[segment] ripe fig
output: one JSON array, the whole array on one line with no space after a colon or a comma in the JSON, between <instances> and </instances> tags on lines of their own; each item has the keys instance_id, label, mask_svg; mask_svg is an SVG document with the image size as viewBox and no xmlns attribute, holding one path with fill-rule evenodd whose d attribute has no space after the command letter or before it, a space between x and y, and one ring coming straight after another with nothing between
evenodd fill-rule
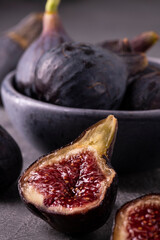
<instances>
[{"instance_id":1,"label":"ripe fig","mask_svg":"<svg viewBox=\"0 0 160 240\"><path fill-rule=\"evenodd\" d=\"M144 32L134 38L130 40L127 38L116 40L105 41L101 43L97 44L100 46L105 49L109 49L114 52L118 53L125 52L145 52L149 49L159 40L159 35L155 32L152 31L148 32Z\"/></svg>"},{"instance_id":2,"label":"ripe fig","mask_svg":"<svg viewBox=\"0 0 160 240\"><path fill-rule=\"evenodd\" d=\"M128 88L125 95L122 106L126 109L137 110L143 110L160 109L160 71L155 70L155 71L150 68L149 70L148 68L149 73L146 72L133 81L133 82Z\"/></svg>"},{"instance_id":3,"label":"ripe fig","mask_svg":"<svg viewBox=\"0 0 160 240\"><path fill-rule=\"evenodd\" d=\"M41 57L37 65L35 73L35 87L36 97L40 100L64 106L80 108L105 109L117 109L119 106L125 92L129 75L135 74L136 72L144 69L148 63L145 55L129 54L125 54L121 57L108 50L104 50L96 46L90 44L72 43L63 43L60 47L52 49Z\"/></svg>"},{"instance_id":4,"label":"ripe fig","mask_svg":"<svg viewBox=\"0 0 160 240\"><path fill-rule=\"evenodd\" d=\"M150 194L141 197L129 202L120 208L116 215L115 224L113 232L112 240L141 240L139 239L146 240L159 240L160 238L160 194Z\"/></svg>"},{"instance_id":5,"label":"ripe fig","mask_svg":"<svg viewBox=\"0 0 160 240\"><path fill-rule=\"evenodd\" d=\"M15 69L18 62L25 49L33 42L40 33L42 28L42 14L40 13L33 13L26 17L19 23L11 29L5 33L1 35L0 40L0 60L1 58L0 67L0 83L1 83L5 76L11 71Z\"/></svg>"},{"instance_id":6,"label":"ripe fig","mask_svg":"<svg viewBox=\"0 0 160 240\"><path fill-rule=\"evenodd\" d=\"M38 39L36 39L32 45L28 48L22 56L20 60L17 68L16 77L16 84L17 88L20 92L25 94L31 97L34 91L34 75L35 69L37 62L39 59L44 53L52 48L57 46L66 41L70 41L69 37L65 31L62 24L58 13L57 10L60 0L48 0L46 4L46 7L45 12L43 18L43 29L41 34Z\"/></svg>"},{"instance_id":7,"label":"ripe fig","mask_svg":"<svg viewBox=\"0 0 160 240\"><path fill-rule=\"evenodd\" d=\"M2 192L6 190L10 185L16 181L19 176L22 166L22 159L21 152L17 144L14 140L8 133L5 129L0 126L0 191Z\"/></svg>"},{"instance_id":8,"label":"ripe fig","mask_svg":"<svg viewBox=\"0 0 160 240\"><path fill-rule=\"evenodd\" d=\"M117 127L117 120L111 115L105 119L92 126L84 132L82 134L79 138L67 146L42 157L28 168L23 174L19 181L19 189L22 199L30 210L48 223L54 228L63 232L73 234L90 232L100 227L105 223L109 216L115 200L117 189L117 180L116 173L112 168L110 164L110 160L116 135Z\"/></svg>"}]
</instances>

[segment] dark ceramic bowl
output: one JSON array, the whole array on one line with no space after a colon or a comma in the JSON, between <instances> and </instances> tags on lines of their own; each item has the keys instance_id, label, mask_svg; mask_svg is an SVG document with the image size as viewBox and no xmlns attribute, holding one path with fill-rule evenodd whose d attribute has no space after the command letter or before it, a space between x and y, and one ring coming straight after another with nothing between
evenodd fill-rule
<instances>
[{"instance_id":1,"label":"dark ceramic bowl","mask_svg":"<svg viewBox=\"0 0 160 240\"><path fill-rule=\"evenodd\" d=\"M80 109L71 108L53 105L32 99L23 95L16 91L13 84L14 72L11 72L5 79L2 86L2 97L5 108L14 127L30 142L43 153L53 150L65 145L73 140L84 130L94 123L106 117L110 114L114 114L118 119L119 126L117 138L112 159L112 164L118 172L128 172L148 169L158 167L160 167L160 110L138 111L123 111ZM152 63L160 67L160 60L152 59Z\"/></svg>"}]
</instances>

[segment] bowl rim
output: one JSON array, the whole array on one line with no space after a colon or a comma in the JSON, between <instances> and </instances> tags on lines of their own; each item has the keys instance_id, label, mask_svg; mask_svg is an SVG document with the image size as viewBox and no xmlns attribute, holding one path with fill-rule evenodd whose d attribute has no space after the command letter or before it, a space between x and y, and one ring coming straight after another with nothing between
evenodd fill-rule
<instances>
[{"instance_id":1,"label":"bowl rim","mask_svg":"<svg viewBox=\"0 0 160 240\"><path fill-rule=\"evenodd\" d=\"M148 110L137 110L135 111L131 110L127 111L123 110L110 110L96 109L92 109L76 108L57 105L45 102L43 102L39 100L31 98L18 92L13 85L13 78L15 75L15 70L11 72L5 77L5 78L2 83L1 91L2 95L2 101L5 106L5 95L9 95L12 100L20 103L21 101L21 104L25 103L26 105L30 105L35 106L39 108L44 108L53 111L53 110L57 112L63 112L61 111L67 112L71 114L81 115L83 113L89 115L102 115L106 114L107 115L112 114L119 117L123 119L132 119L136 118L138 119L147 118L149 119L154 117L155 118L160 118L160 109ZM156 58L148 57L148 59L150 63L160 67L160 58Z\"/></svg>"}]
</instances>

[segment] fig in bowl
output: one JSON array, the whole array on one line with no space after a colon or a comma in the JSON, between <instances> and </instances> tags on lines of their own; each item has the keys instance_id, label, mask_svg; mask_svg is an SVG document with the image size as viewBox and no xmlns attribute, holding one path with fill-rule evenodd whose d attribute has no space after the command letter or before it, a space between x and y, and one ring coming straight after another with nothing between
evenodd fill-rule
<instances>
[{"instance_id":1,"label":"fig in bowl","mask_svg":"<svg viewBox=\"0 0 160 240\"><path fill-rule=\"evenodd\" d=\"M26 50L20 59L20 60L17 66L16 77L16 83L18 88L20 92L29 96L32 96L34 93L34 73L36 65L39 59L44 53L53 48L65 42L71 41L70 37L69 37L64 28L62 23L58 12L58 8L60 3L60 0L47 0L46 2L45 11L43 17L42 23L43 25L42 30L40 35Z\"/></svg>"},{"instance_id":2,"label":"fig in bowl","mask_svg":"<svg viewBox=\"0 0 160 240\"><path fill-rule=\"evenodd\" d=\"M21 68L19 66L16 72L7 76L3 83L2 90L2 96L4 105L13 124L21 133L43 153L61 147L74 140L86 128L110 114L114 114L119 119L119 131L112 162L118 171L127 171L140 170L150 168L150 157L155 159L152 163L152 167L156 167L159 163L158 159L159 151L158 141L159 137L159 110L142 112L121 111L116 110L121 104L129 81L131 81L131 76L138 73L146 68L148 61L145 54L131 53L116 54L107 49L105 50L97 46L89 44L83 44L71 42L66 42L69 40L62 26L59 28L56 21L54 25L57 33L52 35L52 40L56 40L56 46L52 49L43 55L39 56L34 63L29 61L36 71L31 71L34 77L30 78L28 86L28 69L23 68L24 62ZM57 46L60 42L61 36L64 36L63 43ZM56 3L56 9L59 1L51 0ZM49 35L45 34L45 42ZM23 92L20 85L27 91ZM25 74L18 77L20 72ZM23 79L27 86L23 85ZM33 53L36 57L36 52ZM23 62L23 55L21 61Z\"/></svg>"},{"instance_id":3,"label":"fig in bowl","mask_svg":"<svg viewBox=\"0 0 160 240\"><path fill-rule=\"evenodd\" d=\"M14 84L15 80L15 73L13 72L7 76L2 85L2 95L4 106L13 125L22 136L43 154L46 154L47 152L65 145L77 138L79 134L93 124L111 114L113 114L119 120L119 129L112 159L112 164L117 172L141 171L142 170L158 167L160 166L159 159L160 150L159 146L160 130L160 110L158 109L153 110L135 111L89 109L66 107L40 101L26 96L17 91ZM159 68L160 68L159 61L158 59L149 59L151 64Z\"/></svg>"},{"instance_id":4,"label":"fig in bowl","mask_svg":"<svg viewBox=\"0 0 160 240\"><path fill-rule=\"evenodd\" d=\"M66 233L74 234L90 232L98 228L104 224L110 215L115 200L117 189L117 178L116 173L111 166L110 161L116 136L117 128L117 120L111 115L102 120L89 128L77 139L69 145L44 156L39 159L34 163L24 172L19 181L19 188L22 199L30 210L50 224L53 228Z\"/></svg>"}]
</instances>

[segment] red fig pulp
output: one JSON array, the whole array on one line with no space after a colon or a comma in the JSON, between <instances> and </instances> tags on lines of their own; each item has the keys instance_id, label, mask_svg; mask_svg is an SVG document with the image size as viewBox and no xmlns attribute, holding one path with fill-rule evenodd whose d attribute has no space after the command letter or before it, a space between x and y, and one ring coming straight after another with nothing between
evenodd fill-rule
<instances>
[{"instance_id":1,"label":"red fig pulp","mask_svg":"<svg viewBox=\"0 0 160 240\"><path fill-rule=\"evenodd\" d=\"M117 188L117 181L116 174L110 165L109 161L112 152L116 134L117 126L117 121L112 115L94 125L83 133L77 140L69 145L43 157L42 157L26 170L20 179L19 184L19 188L22 199L30 210L50 224L51 226L60 231L72 234L79 233L84 233L92 231L103 225L107 220L111 212L115 200Z\"/></svg>"},{"instance_id":2,"label":"red fig pulp","mask_svg":"<svg viewBox=\"0 0 160 240\"><path fill-rule=\"evenodd\" d=\"M160 195L158 194L151 194L139 198L130 202L126 204L121 208L120 209L117 214L115 224L113 235L113 240L141 240L139 239L146 240L159 240L160 238Z\"/></svg>"}]
</instances>

